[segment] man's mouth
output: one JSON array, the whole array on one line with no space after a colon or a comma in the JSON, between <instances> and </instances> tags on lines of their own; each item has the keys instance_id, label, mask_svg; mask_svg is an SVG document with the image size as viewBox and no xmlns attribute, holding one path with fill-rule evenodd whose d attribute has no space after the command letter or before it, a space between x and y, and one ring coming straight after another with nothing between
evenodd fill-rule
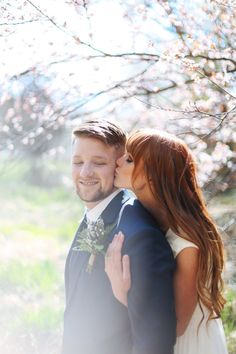
<instances>
[{"instance_id":1,"label":"man's mouth","mask_svg":"<svg viewBox=\"0 0 236 354\"><path fill-rule=\"evenodd\" d=\"M83 185L88 186L94 185L98 183L98 181L79 181L79 183Z\"/></svg>"}]
</instances>

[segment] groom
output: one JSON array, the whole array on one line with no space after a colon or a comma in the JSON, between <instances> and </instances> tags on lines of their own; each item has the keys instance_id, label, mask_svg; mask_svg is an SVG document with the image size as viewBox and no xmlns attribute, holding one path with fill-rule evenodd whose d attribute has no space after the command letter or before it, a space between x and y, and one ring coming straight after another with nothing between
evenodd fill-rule
<instances>
[{"instance_id":1,"label":"groom","mask_svg":"<svg viewBox=\"0 0 236 354\"><path fill-rule=\"evenodd\" d=\"M130 197L126 191L114 187L113 182L117 159L124 153L126 137L123 131L116 125L107 121L87 121L74 130L73 152L72 159L72 174L77 193L86 206L86 212L73 241L66 261L65 276L66 304L64 317L63 354L172 354L175 341L175 317L173 291L172 285L173 279L174 263L171 250L165 238L152 217L141 205L138 201ZM125 234L124 252L130 256L132 276L132 285L128 298L128 309L115 299L107 276L104 270L104 254L115 233L120 230ZM108 235L89 234L88 230L92 229L99 219L102 230Z\"/></svg>"}]
</instances>

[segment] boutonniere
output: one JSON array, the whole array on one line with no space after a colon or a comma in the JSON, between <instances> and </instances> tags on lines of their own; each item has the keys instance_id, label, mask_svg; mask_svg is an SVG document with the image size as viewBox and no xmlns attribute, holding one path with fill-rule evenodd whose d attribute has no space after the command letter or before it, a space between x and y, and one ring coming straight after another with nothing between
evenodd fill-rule
<instances>
[{"instance_id":1,"label":"boutonniere","mask_svg":"<svg viewBox=\"0 0 236 354\"><path fill-rule=\"evenodd\" d=\"M77 245L73 249L77 251L85 251L91 253L89 258L88 263L86 270L87 272L91 273L94 263L97 254L101 254L105 255L104 245L104 241L111 232L116 225L116 223L105 226L103 220L100 216L97 220L98 221L87 223L87 228L82 230L77 241Z\"/></svg>"}]
</instances>

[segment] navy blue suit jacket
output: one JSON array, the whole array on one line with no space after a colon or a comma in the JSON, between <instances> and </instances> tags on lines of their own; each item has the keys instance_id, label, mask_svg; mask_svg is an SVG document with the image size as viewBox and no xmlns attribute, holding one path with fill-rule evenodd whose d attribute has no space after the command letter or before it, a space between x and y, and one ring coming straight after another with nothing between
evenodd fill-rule
<instances>
[{"instance_id":1,"label":"navy blue suit jacket","mask_svg":"<svg viewBox=\"0 0 236 354\"><path fill-rule=\"evenodd\" d=\"M117 231L121 230L125 235L123 253L129 254L131 262L132 286L128 295L128 309L117 301L113 295L109 280L104 270L104 256L100 255L96 257L93 269L91 273L86 272L89 254L85 252L72 250L85 224L80 225L73 242L67 258L65 272L66 305L64 317L63 354L172 354L175 341L175 331L176 323L174 306L173 285L174 259L169 245L164 235L158 228L154 219L141 205L137 200L130 198L126 192L120 192L111 202L101 215L106 224L112 224L118 220L119 211L124 203L126 204L123 210L118 227L111 233L106 242L106 248Z\"/></svg>"}]
</instances>

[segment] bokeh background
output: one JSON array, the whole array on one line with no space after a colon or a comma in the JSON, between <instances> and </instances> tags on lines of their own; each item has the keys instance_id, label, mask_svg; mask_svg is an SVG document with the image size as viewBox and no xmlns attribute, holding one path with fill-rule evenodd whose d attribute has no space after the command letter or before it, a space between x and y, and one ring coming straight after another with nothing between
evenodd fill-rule
<instances>
[{"instance_id":1,"label":"bokeh background","mask_svg":"<svg viewBox=\"0 0 236 354\"><path fill-rule=\"evenodd\" d=\"M225 294L228 301L222 316L230 354L236 354L236 222L236 129L236 2L228 0L218 1L158 1L130 0L126 1L104 0L12 0L8 1L2 0L0 6L0 175L0 352L6 354L60 354L64 304L64 288L63 283L65 258L83 211L83 207L75 194L70 177L71 130L77 123L90 118L104 118L117 121L129 132L142 127L156 127L178 135L188 143L194 154L199 166L198 177L211 212L222 234L226 247Z\"/></svg>"}]
</instances>

